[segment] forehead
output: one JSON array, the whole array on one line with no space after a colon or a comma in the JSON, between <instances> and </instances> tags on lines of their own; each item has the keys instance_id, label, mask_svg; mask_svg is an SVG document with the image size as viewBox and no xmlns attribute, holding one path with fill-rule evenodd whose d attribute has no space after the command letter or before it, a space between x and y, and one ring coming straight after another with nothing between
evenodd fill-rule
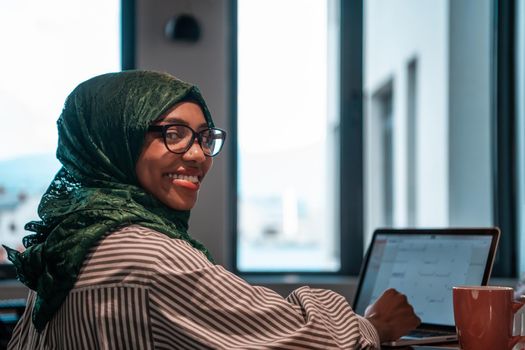
<instances>
[{"instance_id":1,"label":"forehead","mask_svg":"<svg viewBox=\"0 0 525 350\"><path fill-rule=\"evenodd\" d=\"M172 107L157 120L157 122L166 123L171 123L173 122L185 124L196 127L198 126L207 125L204 114L199 104L192 102L182 102L177 104Z\"/></svg>"}]
</instances>

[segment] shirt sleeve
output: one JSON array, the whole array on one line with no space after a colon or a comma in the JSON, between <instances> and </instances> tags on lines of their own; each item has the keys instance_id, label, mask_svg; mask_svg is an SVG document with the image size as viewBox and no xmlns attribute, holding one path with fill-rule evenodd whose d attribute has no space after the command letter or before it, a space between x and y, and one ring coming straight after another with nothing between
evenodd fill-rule
<instances>
[{"instance_id":1,"label":"shirt sleeve","mask_svg":"<svg viewBox=\"0 0 525 350\"><path fill-rule=\"evenodd\" d=\"M363 336L360 342L360 348L379 348L380 340L379 335L377 331L370 321L365 318L361 316L357 315L359 323L361 333Z\"/></svg>"},{"instance_id":2,"label":"shirt sleeve","mask_svg":"<svg viewBox=\"0 0 525 350\"><path fill-rule=\"evenodd\" d=\"M185 242L172 239L163 257L159 259L151 277L153 285L150 292L150 313L153 337L156 344L171 344L181 348L248 349L379 349L379 340L374 327L365 319L355 314L344 298L333 291L303 287L293 291L286 299L269 289L258 286L253 286L220 266L211 264L202 253L194 249Z\"/></svg>"}]
</instances>

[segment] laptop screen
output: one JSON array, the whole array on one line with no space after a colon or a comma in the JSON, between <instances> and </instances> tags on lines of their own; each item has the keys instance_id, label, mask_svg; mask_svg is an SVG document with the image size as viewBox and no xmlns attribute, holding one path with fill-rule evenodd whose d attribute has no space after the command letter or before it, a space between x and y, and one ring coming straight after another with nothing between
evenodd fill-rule
<instances>
[{"instance_id":1,"label":"laptop screen","mask_svg":"<svg viewBox=\"0 0 525 350\"><path fill-rule=\"evenodd\" d=\"M363 314L367 306L374 302L387 288L395 288L406 296L423 323L447 326L454 326L452 298L452 287L458 285L482 285L487 283L492 265L498 237L492 229L477 232L470 229L450 230L431 229L427 230L376 230L362 272L354 304L354 308L358 314Z\"/></svg>"}]
</instances>

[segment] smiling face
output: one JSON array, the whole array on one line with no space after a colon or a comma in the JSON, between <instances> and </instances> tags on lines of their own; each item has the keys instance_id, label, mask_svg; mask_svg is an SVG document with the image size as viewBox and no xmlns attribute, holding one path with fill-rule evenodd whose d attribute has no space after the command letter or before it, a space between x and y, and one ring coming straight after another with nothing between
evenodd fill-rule
<instances>
[{"instance_id":1,"label":"smiling face","mask_svg":"<svg viewBox=\"0 0 525 350\"><path fill-rule=\"evenodd\" d=\"M212 166L212 158L205 156L199 144L196 140L185 153L176 154L167 150L160 132L147 132L144 145L135 168L140 185L159 200L171 208L178 210L190 210L195 205L201 183L206 174ZM202 110L198 104L191 102L182 102L171 108L155 125L163 125L173 123L178 123L187 125L197 132L208 127Z\"/></svg>"}]
</instances>

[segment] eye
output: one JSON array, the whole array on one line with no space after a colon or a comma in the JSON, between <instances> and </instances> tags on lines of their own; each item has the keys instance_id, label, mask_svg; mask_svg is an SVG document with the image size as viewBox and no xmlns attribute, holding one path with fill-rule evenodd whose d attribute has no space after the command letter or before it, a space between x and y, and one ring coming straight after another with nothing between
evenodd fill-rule
<instances>
[{"instance_id":1,"label":"eye","mask_svg":"<svg viewBox=\"0 0 525 350\"><path fill-rule=\"evenodd\" d=\"M166 132L166 139L169 140L178 140L183 137L182 136L179 131L175 130L168 129Z\"/></svg>"},{"instance_id":2,"label":"eye","mask_svg":"<svg viewBox=\"0 0 525 350\"><path fill-rule=\"evenodd\" d=\"M177 142L183 140L189 133L187 128L183 126L177 126L179 125L175 126L170 126L166 131L166 140L169 142Z\"/></svg>"}]
</instances>

